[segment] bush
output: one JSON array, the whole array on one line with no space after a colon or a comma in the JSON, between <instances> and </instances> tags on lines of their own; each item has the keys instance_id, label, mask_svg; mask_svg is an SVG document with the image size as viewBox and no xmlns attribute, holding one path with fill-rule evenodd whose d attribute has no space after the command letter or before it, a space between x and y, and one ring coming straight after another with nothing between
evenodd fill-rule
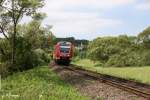
<instances>
[{"instance_id":1,"label":"bush","mask_svg":"<svg viewBox=\"0 0 150 100\"><path fill-rule=\"evenodd\" d=\"M130 51L131 50L127 50L125 51L124 51L118 54L111 56L109 60L107 61L106 66L113 66L118 67L133 66L139 66L143 65L142 61L142 57L139 53Z\"/></svg>"},{"instance_id":2,"label":"bush","mask_svg":"<svg viewBox=\"0 0 150 100\"><path fill-rule=\"evenodd\" d=\"M0 69L1 69L0 73L2 74L6 73L10 71L10 72L21 71L33 68L34 67L42 65L49 63L50 59L50 58L47 53L44 50L40 49L36 49L35 51L33 47L32 49L32 46L30 42L29 40L28 42L28 39L21 37L17 37L16 44L15 62L15 66L10 63L11 61L11 51L10 47L7 42L3 41L5 42L2 43L6 45L2 45L5 51L5 54L1 54L0 58L0 62L3 62L1 63L0 64Z\"/></svg>"},{"instance_id":3,"label":"bush","mask_svg":"<svg viewBox=\"0 0 150 100\"><path fill-rule=\"evenodd\" d=\"M39 62L37 58L39 57L32 51L27 51L22 54L21 52L21 54L17 54L16 61L16 67L13 67L15 71L16 70L26 70L32 68L36 66L38 66Z\"/></svg>"},{"instance_id":4,"label":"bush","mask_svg":"<svg viewBox=\"0 0 150 100\"><path fill-rule=\"evenodd\" d=\"M99 60L104 63L106 63L110 58L110 57L119 53L123 50L127 48L130 48L134 43L131 42L130 37L124 36L121 36L117 37L108 37L98 38L94 40L91 42L90 43L88 47L88 53L89 53L88 55L91 60L96 60L100 61Z\"/></svg>"},{"instance_id":5,"label":"bush","mask_svg":"<svg viewBox=\"0 0 150 100\"><path fill-rule=\"evenodd\" d=\"M42 65L43 65L49 62L50 60L48 56L44 50L40 49L33 50L33 49L29 41L23 38L18 38L17 43L18 41L17 46L16 53L16 57L15 62L16 60L16 66L13 67L13 70L23 70L30 69L37 66Z\"/></svg>"},{"instance_id":6,"label":"bush","mask_svg":"<svg viewBox=\"0 0 150 100\"><path fill-rule=\"evenodd\" d=\"M37 49L34 51L37 56L38 62L40 65L46 64L49 63L51 58L44 50L40 49Z\"/></svg>"},{"instance_id":7,"label":"bush","mask_svg":"<svg viewBox=\"0 0 150 100\"><path fill-rule=\"evenodd\" d=\"M6 63L0 63L0 74L2 78L7 76L7 75L11 73L9 70L10 66L10 63L8 62L4 62Z\"/></svg>"},{"instance_id":8,"label":"bush","mask_svg":"<svg viewBox=\"0 0 150 100\"><path fill-rule=\"evenodd\" d=\"M140 43L136 42L136 38L134 37L122 36L118 36L120 37L108 37L98 38L96 39L91 42L90 43L88 47L88 56L91 60L96 61L102 62L104 66L113 66L117 67L134 66L149 66L150 64L150 50L148 50L141 45Z\"/></svg>"},{"instance_id":9,"label":"bush","mask_svg":"<svg viewBox=\"0 0 150 100\"><path fill-rule=\"evenodd\" d=\"M18 54L17 58L16 56L17 63L17 67L19 67L19 69L23 70L30 69L37 66L44 65L50 62L50 56L49 58L48 54L46 54L44 50L40 49L35 50L33 51L34 50L24 52L23 54L21 53L22 54Z\"/></svg>"},{"instance_id":10,"label":"bush","mask_svg":"<svg viewBox=\"0 0 150 100\"><path fill-rule=\"evenodd\" d=\"M141 55L142 55L141 59L142 63L142 65L149 66L150 64L150 50L148 50L144 51Z\"/></svg>"},{"instance_id":11,"label":"bush","mask_svg":"<svg viewBox=\"0 0 150 100\"><path fill-rule=\"evenodd\" d=\"M11 47L9 43L10 42L5 39L0 39L0 62L5 62L9 60L10 60L11 54Z\"/></svg>"}]
</instances>

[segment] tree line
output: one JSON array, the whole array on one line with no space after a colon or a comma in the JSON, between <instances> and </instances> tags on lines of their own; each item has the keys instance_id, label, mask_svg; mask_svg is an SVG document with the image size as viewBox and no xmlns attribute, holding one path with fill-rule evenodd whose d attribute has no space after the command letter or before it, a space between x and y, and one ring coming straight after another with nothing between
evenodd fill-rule
<instances>
[{"instance_id":1,"label":"tree line","mask_svg":"<svg viewBox=\"0 0 150 100\"><path fill-rule=\"evenodd\" d=\"M57 38L55 39L55 43L59 42L60 41L67 41L73 43L74 46L80 46L81 44L86 45L88 45L89 41L85 39L76 39L73 37L67 37L65 38Z\"/></svg>"},{"instance_id":2,"label":"tree line","mask_svg":"<svg viewBox=\"0 0 150 100\"><path fill-rule=\"evenodd\" d=\"M100 37L90 42L88 47L87 54L90 59L94 61L98 61L104 66L114 66L118 67L131 66L149 66L150 64L150 31L150 27L147 28L137 36L133 36L121 35L117 37Z\"/></svg>"},{"instance_id":3,"label":"tree line","mask_svg":"<svg viewBox=\"0 0 150 100\"><path fill-rule=\"evenodd\" d=\"M42 22L46 16L46 14L38 11L38 10L44 6L44 0L0 0L0 35L4 37L0 39L0 74L3 76L7 76L5 75L10 74L17 71L21 71L25 70L41 65L48 63L49 63L50 57L48 56L49 50L52 46L53 45L53 41L55 38L51 31L52 26L48 25L44 26L43 27ZM33 19L29 22L24 24L20 24L20 22L24 16L27 16L32 18Z\"/></svg>"}]
</instances>

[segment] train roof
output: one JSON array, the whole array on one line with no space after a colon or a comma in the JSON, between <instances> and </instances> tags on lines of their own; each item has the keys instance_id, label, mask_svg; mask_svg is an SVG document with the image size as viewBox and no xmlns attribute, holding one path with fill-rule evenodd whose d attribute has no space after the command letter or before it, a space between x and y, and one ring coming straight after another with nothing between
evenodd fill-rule
<instances>
[{"instance_id":1,"label":"train roof","mask_svg":"<svg viewBox=\"0 0 150 100\"><path fill-rule=\"evenodd\" d=\"M72 44L73 43L65 41L61 41L56 44L58 44L63 46L67 46L68 44L68 46Z\"/></svg>"}]
</instances>

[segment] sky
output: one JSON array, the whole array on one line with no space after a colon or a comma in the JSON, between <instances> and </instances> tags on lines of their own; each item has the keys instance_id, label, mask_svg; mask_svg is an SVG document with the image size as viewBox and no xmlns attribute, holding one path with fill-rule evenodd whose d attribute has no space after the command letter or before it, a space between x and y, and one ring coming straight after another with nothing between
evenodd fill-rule
<instances>
[{"instance_id":1,"label":"sky","mask_svg":"<svg viewBox=\"0 0 150 100\"><path fill-rule=\"evenodd\" d=\"M127 34L128 35L137 35L142 31L149 26L150 26L150 0L46 0L45 2L45 6L43 7L41 11L46 13L47 15L46 19L43 22L44 25L51 25L53 26L52 31L57 37L72 37L72 36L78 39L86 39L91 40L97 37L106 36L115 36ZM23 22L27 22L29 18L25 18L24 17Z\"/></svg>"}]
</instances>

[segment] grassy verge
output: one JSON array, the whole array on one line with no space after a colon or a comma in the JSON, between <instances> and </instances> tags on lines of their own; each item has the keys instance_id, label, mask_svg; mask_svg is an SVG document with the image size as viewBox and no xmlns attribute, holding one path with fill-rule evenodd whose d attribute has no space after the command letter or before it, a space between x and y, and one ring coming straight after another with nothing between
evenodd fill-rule
<instances>
[{"instance_id":1,"label":"grassy verge","mask_svg":"<svg viewBox=\"0 0 150 100\"><path fill-rule=\"evenodd\" d=\"M121 68L117 67L106 67L108 68L100 66L101 65L97 62L92 62L92 61L88 59L84 59L82 60L78 60L72 63L80 66L82 66L82 68L86 68L84 69L95 71L101 73L110 75L119 77L127 79L133 80L144 83L149 84L150 84L150 67L145 66L141 67L119 67Z\"/></svg>"},{"instance_id":2,"label":"grassy verge","mask_svg":"<svg viewBox=\"0 0 150 100\"><path fill-rule=\"evenodd\" d=\"M47 66L42 66L44 67L38 67L24 72L20 72L6 78L1 81L2 84L0 92L0 96L1 100L86 100L89 98L79 94L76 90L62 80L54 73L50 70L49 70Z\"/></svg>"}]
</instances>

